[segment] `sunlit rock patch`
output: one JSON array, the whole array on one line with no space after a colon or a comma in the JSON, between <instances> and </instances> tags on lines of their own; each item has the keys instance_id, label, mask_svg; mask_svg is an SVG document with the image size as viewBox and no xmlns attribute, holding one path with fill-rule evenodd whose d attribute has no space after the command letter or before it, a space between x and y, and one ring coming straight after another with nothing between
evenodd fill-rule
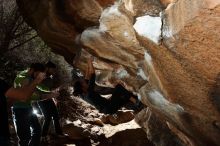
<instances>
[{"instance_id":1,"label":"sunlit rock patch","mask_svg":"<svg viewBox=\"0 0 220 146\"><path fill-rule=\"evenodd\" d=\"M159 17L144 16L136 18L137 19L134 25L134 28L139 35L147 38L154 42L154 43L159 44L159 43L161 39L161 31L162 25L161 18Z\"/></svg>"}]
</instances>

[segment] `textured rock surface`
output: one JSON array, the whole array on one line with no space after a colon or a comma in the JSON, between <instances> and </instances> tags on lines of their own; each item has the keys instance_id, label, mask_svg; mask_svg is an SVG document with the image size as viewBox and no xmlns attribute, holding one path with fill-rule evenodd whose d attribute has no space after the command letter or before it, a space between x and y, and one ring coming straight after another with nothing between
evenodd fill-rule
<instances>
[{"instance_id":1,"label":"textured rock surface","mask_svg":"<svg viewBox=\"0 0 220 146\"><path fill-rule=\"evenodd\" d=\"M152 141L153 141L156 146L158 145L175 146L182 146L186 144L187 145L191 145L188 139L181 139L181 140L171 131L166 123L163 123L160 118L153 113L151 112L149 108L147 108L138 113L136 119L137 123L139 123L144 130L147 131L147 137ZM181 138L184 138L182 135Z\"/></svg>"},{"instance_id":2,"label":"textured rock surface","mask_svg":"<svg viewBox=\"0 0 220 146\"><path fill-rule=\"evenodd\" d=\"M97 119L101 118L101 116L103 120L103 114L100 113L92 106L78 97L70 96L66 97L59 97L59 99L63 101L58 103L60 103L58 107L62 109L60 114L62 118L62 123L64 132L68 134L72 142L64 141L60 141L62 145L67 144L74 144L78 145L74 140L81 141L82 144L78 144L81 146L130 146L128 145L137 146L154 146L147 138L146 134L142 128L136 123L134 119L134 115L132 114L131 110L126 110L122 109L116 113L118 114L111 117L111 122L105 122L101 124L98 124ZM59 143L59 139L54 139L54 143L50 143L51 146L55 143ZM86 143L87 139L89 142Z\"/></svg>"},{"instance_id":3,"label":"textured rock surface","mask_svg":"<svg viewBox=\"0 0 220 146\"><path fill-rule=\"evenodd\" d=\"M39 34L54 51L65 56L69 63L74 61L74 65L78 66L83 71L85 67L85 59L92 55L96 57L95 63L99 76L98 83L108 85L117 80L123 80L128 89L137 92L142 96L142 100L157 116L151 118L156 120L160 117L159 121L168 126L180 139L176 141L176 145L181 141L188 145L220 145L219 137L220 137L219 87L220 59L219 38L220 28L220 0L152 0L148 1L144 0L122 0L116 3L112 0L101 1L101 0L82 1L72 0L52 0L48 1L40 0L17 0L21 11L29 24L37 30ZM149 36L136 32L133 26L136 22L136 18L148 15L161 18L161 35L158 35L158 42L154 43ZM148 130L153 134L155 131ZM158 16L162 10L161 17ZM142 120L138 116L137 119Z\"/></svg>"}]
</instances>

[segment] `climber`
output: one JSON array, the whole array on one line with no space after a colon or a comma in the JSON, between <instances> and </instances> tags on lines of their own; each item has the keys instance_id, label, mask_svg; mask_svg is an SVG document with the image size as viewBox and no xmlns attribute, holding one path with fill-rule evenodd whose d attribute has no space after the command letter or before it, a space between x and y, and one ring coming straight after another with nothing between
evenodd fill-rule
<instances>
[{"instance_id":1,"label":"climber","mask_svg":"<svg viewBox=\"0 0 220 146\"><path fill-rule=\"evenodd\" d=\"M9 140L10 136L9 131L8 117L7 108L7 99L10 99L14 101L24 101L28 99L32 94L34 91L36 86L44 79L45 75L44 73L39 73L35 79L27 86L21 87L22 88L17 88L9 87L9 85L2 80L0 78L0 124L0 145L3 146L9 146Z\"/></svg>"},{"instance_id":2,"label":"climber","mask_svg":"<svg viewBox=\"0 0 220 146\"><path fill-rule=\"evenodd\" d=\"M79 96L81 97L89 103L93 105L101 112L107 114L112 114L116 113L119 109L130 101L134 102L135 103L139 103L137 96L133 95L134 94L130 92L124 88L121 84L117 84L112 92L112 95L110 99L103 98L99 92L95 91L94 86L95 88L95 81L96 77L95 72L92 61L91 57L88 61L88 65L85 77L85 79L81 79L76 81L74 84L74 94L75 96Z\"/></svg>"},{"instance_id":3,"label":"climber","mask_svg":"<svg viewBox=\"0 0 220 146\"><path fill-rule=\"evenodd\" d=\"M7 103L7 99L14 101L25 101L29 99L35 90L35 87L45 78L45 74L43 73L37 73L35 76L35 78L29 85L18 88L11 87L6 83L2 80L0 78L0 124L0 146L8 146L10 145L9 138L10 140L9 125L8 120Z\"/></svg>"},{"instance_id":4,"label":"climber","mask_svg":"<svg viewBox=\"0 0 220 146\"><path fill-rule=\"evenodd\" d=\"M19 101L14 103L12 108L13 118L18 138L19 138L19 145L22 146L29 146L27 145L35 146L39 146L40 142L41 132L41 127L38 120L37 115L33 114L33 110L31 104L32 100L38 100L39 96L37 95L36 90L35 90L30 99L26 101ZM37 63L33 63L27 71L24 71L17 75L17 76L14 81L14 86L15 88L19 88L29 86L32 81L36 79L37 75L41 72L45 72L45 68L43 64Z\"/></svg>"},{"instance_id":5,"label":"climber","mask_svg":"<svg viewBox=\"0 0 220 146\"><path fill-rule=\"evenodd\" d=\"M59 121L59 117L56 105L55 104L53 96L55 96L53 95L48 98L47 96L45 99L38 101L38 104L43 114L45 119L44 120L42 132L42 141L47 142L49 142L49 137L47 136L51 120L53 119L54 127L55 127L55 131L58 137L64 137L66 136L63 132L60 125ZM46 72L47 78L42 82L41 87L42 96L50 94L50 92L54 92L53 91L52 89L55 84L54 83L54 78L56 71L56 65L53 63L49 61L45 66L46 68ZM57 96L59 95L55 95L56 97ZM42 98L44 98L43 96Z\"/></svg>"}]
</instances>

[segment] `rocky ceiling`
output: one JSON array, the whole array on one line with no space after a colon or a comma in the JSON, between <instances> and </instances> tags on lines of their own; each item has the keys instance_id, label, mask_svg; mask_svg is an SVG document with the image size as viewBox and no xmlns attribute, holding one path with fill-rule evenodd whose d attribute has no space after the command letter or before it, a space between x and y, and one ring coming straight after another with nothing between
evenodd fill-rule
<instances>
[{"instance_id":1,"label":"rocky ceiling","mask_svg":"<svg viewBox=\"0 0 220 146\"><path fill-rule=\"evenodd\" d=\"M36 29L40 37L56 52L64 56L68 62L84 71L86 59L91 55L96 57L94 64L99 75L97 82L101 84L109 84L117 80L122 80L126 84L128 89L136 92L140 94L142 98L142 102L148 106L152 112L161 118L164 123L188 145L213 145L211 146L220 145L220 40L220 0L117 0L21 0L17 0L21 12L29 25Z\"/></svg>"}]
</instances>

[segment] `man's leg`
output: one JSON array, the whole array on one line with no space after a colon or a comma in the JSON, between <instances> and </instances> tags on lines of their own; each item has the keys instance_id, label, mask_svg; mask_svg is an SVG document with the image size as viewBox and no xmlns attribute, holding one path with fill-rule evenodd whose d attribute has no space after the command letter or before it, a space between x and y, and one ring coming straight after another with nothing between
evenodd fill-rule
<instances>
[{"instance_id":1,"label":"man's leg","mask_svg":"<svg viewBox=\"0 0 220 146\"><path fill-rule=\"evenodd\" d=\"M30 117L29 112L28 110L30 109L13 109L13 119L16 129L17 134L19 141L19 145L22 146L28 146L29 142L31 138L30 123Z\"/></svg>"},{"instance_id":2,"label":"man's leg","mask_svg":"<svg viewBox=\"0 0 220 146\"><path fill-rule=\"evenodd\" d=\"M31 136L31 140L29 144L31 146L38 146L40 145L41 133L41 128L40 124L36 115L32 113L30 121L31 121L31 125L32 131Z\"/></svg>"},{"instance_id":3,"label":"man's leg","mask_svg":"<svg viewBox=\"0 0 220 146\"><path fill-rule=\"evenodd\" d=\"M42 137L43 137L47 136L49 129L52 118L52 117L49 113L49 115L44 114L44 121L42 131Z\"/></svg>"},{"instance_id":4,"label":"man's leg","mask_svg":"<svg viewBox=\"0 0 220 146\"><path fill-rule=\"evenodd\" d=\"M52 113L53 121L56 133L59 135L62 135L63 133L63 132L60 125L59 120L59 116L58 111L54 102L52 102L51 105Z\"/></svg>"},{"instance_id":5,"label":"man's leg","mask_svg":"<svg viewBox=\"0 0 220 146\"><path fill-rule=\"evenodd\" d=\"M48 100L44 100L46 101L39 101L38 104L40 108L42 113L43 113L44 117L43 127L42 130L42 137L46 137L48 133L49 128L51 120L52 120L52 116L50 106Z\"/></svg>"},{"instance_id":6,"label":"man's leg","mask_svg":"<svg viewBox=\"0 0 220 146\"><path fill-rule=\"evenodd\" d=\"M48 99L48 100L43 102L43 104L39 104L41 108L45 118L45 121L43 125L42 137L45 137L48 133L50 123L52 118L53 118L54 128L55 126L55 131L58 135L62 135L63 134L59 121L59 117L57 109L55 104L53 100L54 99Z\"/></svg>"}]
</instances>

